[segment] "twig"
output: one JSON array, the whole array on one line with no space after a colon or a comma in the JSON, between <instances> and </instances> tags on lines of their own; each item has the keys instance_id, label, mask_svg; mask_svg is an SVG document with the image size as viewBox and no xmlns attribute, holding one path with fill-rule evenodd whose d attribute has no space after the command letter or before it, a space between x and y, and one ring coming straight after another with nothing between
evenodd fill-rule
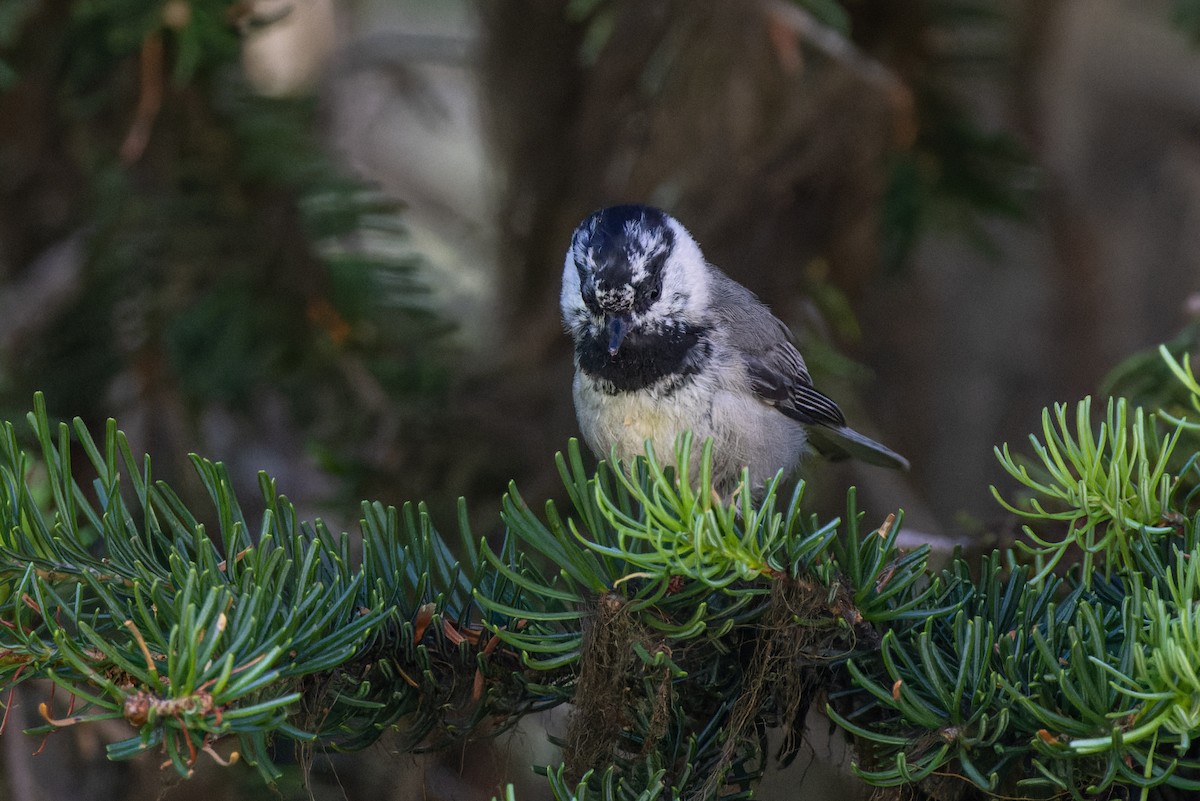
<instances>
[{"instance_id":1,"label":"twig","mask_svg":"<svg viewBox=\"0 0 1200 801\"><path fill-rule=\"evenodd\" d=\"M155 121L161 108L163 96L163 41L160 33L156 32L144 39L140 57L140 93L133 121L119 152L121 161L126 167L136 163L144 153Z\"/></svg>"}]
</instances>

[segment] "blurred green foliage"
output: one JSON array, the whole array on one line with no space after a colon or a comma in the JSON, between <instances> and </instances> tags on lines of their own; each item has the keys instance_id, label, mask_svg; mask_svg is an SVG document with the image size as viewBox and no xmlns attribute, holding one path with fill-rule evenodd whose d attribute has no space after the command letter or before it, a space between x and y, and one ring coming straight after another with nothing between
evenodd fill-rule
<instances>
[{"instance_id":1,"label":"blurred green foliage","mask_svg":"<svg viewBox=\"0 0 1200 801\"><path fill-rule=\"evenodd\" d=\"M894 155L882 211L882 263L893 270L903 266L921 239L932 232L959 234L986 253L996 250L985 224L994 218L1026 220L1035 185L1035 172L1029 153L1012 132L988 128L980 120L979 99L971 96L971 79L1003 77L1015 69L1016 32L1013 9L993 0L927 0L913 10L921 24L896 27L912 40L896 51L896 68L912 92L911 140ZM970 41L970 46L955 46L958 41Z\"/></svg>"},{"instance_id":2,"label":"blurred green foliage","mask_svg":"<svg viewBox=\"0 0 1200 801\"><path fill-rule=\"evenodd\" d=\"M265 394L283 392L292 424L333 468L352 478L392 467L364 456L366 442L376 446L381 417L430 414L446 384L446 328L429 309L413 256L400 255L407 241L400 205L335 165L320 142L321 110L314 97L270 98L255 95L240 76L241 29L258 24L248 7L222 0L156 3L42 0L3 5L0 40L12 48L5 61L14 77L6 100L54 133L27 153L18 139L0 159L11 164L47 158L49 149L66 175L30 175L67 207L65 217L48 232L16 183L0 194L13 226L15 249L37 253L74 237L85 243L69 300L47 309L11 352L2 368L9 399L45 389L53 407L103 419L115 396L198 426L205 409L214 405L249 415Z\"/></svg>"},{"instance_id":3,"label":"blurred green foliage","mask_svg":"<svg viewBox=\"0 0 1200 801\"><path fill-rule=\"evenodd\" d=\"M1200 45L1200 0L1173 0L1172 7L1172 15L1173 21L1194 44Z\"/></svg>"}]
</instances>

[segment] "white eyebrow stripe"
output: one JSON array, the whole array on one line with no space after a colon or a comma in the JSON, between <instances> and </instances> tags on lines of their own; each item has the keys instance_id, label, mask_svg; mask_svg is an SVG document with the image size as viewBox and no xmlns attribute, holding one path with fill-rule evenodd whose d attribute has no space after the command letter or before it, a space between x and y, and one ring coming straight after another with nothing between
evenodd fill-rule
<instances>
[{"instance_id":1,"label":"white eyebrow stripe","mask_svg":"<svg viewBox=\"0 0 1200 801\"><path fill-rule=\"evenodd\" d=\"M630 262L631 274L630 280L631 284L639 284L646 279L647 275L645 268L643 259L639 259Z\"/></svg>"},{"instance_id":2,"label":"white eyebrow stripe","mask_svg":"<svg viewBox=\"0 0 1200 801\"><path fill-rule=\"evenodd\" d=\"M625 227L625 233L632 241L636 242L636 248L629 248L628 260L631 271L631 283L639 284L650 276L646 266L662 253L668 250L663 231L660 227L648 228L643 224L635 221L628 221Z\"/></svg>"}]
</instances>

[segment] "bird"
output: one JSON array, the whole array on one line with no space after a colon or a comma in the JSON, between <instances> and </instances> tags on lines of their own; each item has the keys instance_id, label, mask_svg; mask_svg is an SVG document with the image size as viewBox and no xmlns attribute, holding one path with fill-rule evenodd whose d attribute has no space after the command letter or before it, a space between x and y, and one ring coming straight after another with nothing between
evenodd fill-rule
<instances>
[{"instance_id":1,"label":"bird","mask_svg":"<svg viewBox=\"0 0 1200 801\"><path fill-rule=\"evenodd\" d=\"M853 457L874 465L907 470L910 463L896 452L851 428L837 404L817 389L787 326L752 292L706 261L696 240L676 218L653 206L629 204L607 207L590 214L575 229L566 253L560 300L563 322L574 342L573 397L581 433L596 457L626 461L645 453L648 440L657 457L670 464L679 434L689 430L697 443L712 439L712 488L721 495L733 493L747 468L751 492L758 491L781 470L790 477L810 450L832 459Z\"/></svg>"}]
</instances>

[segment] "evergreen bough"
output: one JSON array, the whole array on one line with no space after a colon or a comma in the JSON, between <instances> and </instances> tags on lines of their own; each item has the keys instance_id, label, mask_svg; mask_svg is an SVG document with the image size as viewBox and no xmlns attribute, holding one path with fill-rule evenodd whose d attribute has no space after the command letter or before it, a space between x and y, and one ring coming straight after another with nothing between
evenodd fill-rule
<instances>
[{"instance_id":1,"label":"evergreen bough","mask_svg":"<svg viewBox=\"0 0 1200 801\"><path fill-rule=\"evenodd\" d=\"M795 756L810 708L822 709L856 747L855 771L884 797L1151 797L1160 788L1200 791L1200 545L1197 541L1197 425L1176 414L1151 414L1114 399L1097 425L1089 402L1047 411L1030 460L996 450L1023 493L1000 504L1028 521L1017 548L932 570L926 546L905 552L897 546L901 515L869 523L849 490L845 518L821 521L802 511L803 483L786 496L781 480L722 499L712 491L707 442L695 463L685 435L668 461L685 466L677 476L652 449L632 464L588 470L575 442L556 461L570 504L533 510L513 485L501 505L505 536L494 545L471 534L461 507L455 535L441 535L422 506L363 504L359 535L333 534L322 522L305 522L265 475L255 521L244 514L222 465L192 457L213 508L192 511L134 455L113 421L97 443L81 423L52 425L40 395L29 418L40 452L26 453L11 423L0 429L0 676L5 689L32 678L48 679L68 695L41 705L45 732L122 717L131 736L107 747L113 760L158 751L185 777L204 754L224 763L238 756L274 782L273 743L290 739L305 747L360 749L391 729L414 751L496 733L525 713L570 701L574 709L562 741L564 764L544 769L556 799L747 799L768 762L766 730L783 727L782 762ZM1200 412L1200 386L1189 364L1162 350L1164 360Z\"/></svg>"}]
</instances>

